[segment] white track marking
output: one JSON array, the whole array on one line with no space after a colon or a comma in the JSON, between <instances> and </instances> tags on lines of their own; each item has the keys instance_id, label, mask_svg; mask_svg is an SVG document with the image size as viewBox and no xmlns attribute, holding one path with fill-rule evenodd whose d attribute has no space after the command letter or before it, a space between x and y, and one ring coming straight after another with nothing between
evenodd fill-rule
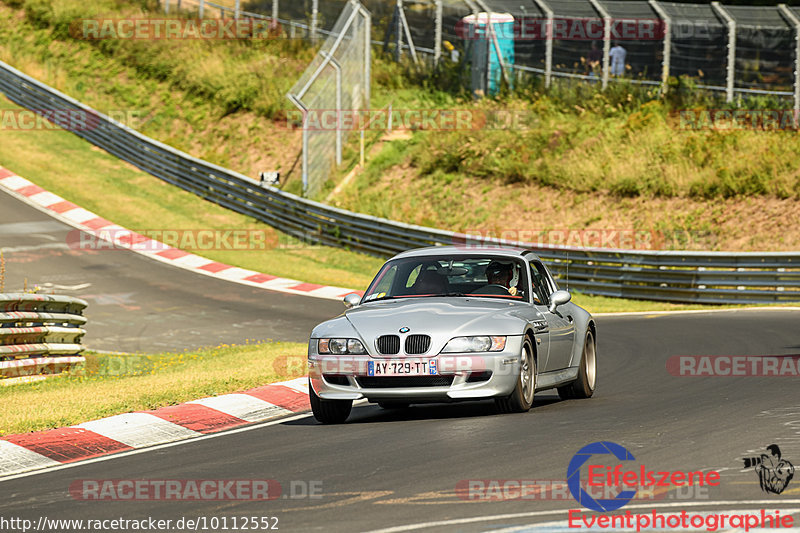
<instances>
[{"instance_id":1,"label":"white track marking","mask_svg":"<svg viewBox=\"0 0 800 533\"><path fill-rule=\"evenodd\" d=\"M85 423L74 426L89 430L132 447L137 448L170 442L180 439L185 439L195 437L201 434L147 413L127 413Z\"/></svg>"},{"instance_id":2,"label":"white track marking","mask_svg":"<svg viewBox=\"0 0 800 533\"><path fill-rule=\"evenodd\" d=\"M234 393L200 399L188 403L202 405L249 422L258 422L291 413L290 411L250 395Z\"/></svg>"},{"instance_id":3,"label":"white track marking","mask_svg":"<svg viewBox=\"0 0 800 533\"><path fill-rule=\"evenodd\" d=\"M288 381L277 383L277 384L285 386L289 388L303 393L308 395L309 391L308 378L306 377L301 377Z\"/></svg>"},{"instance_id":4,"label":"white track marking","mask_svg":"<svg viewBox=\"0 0 800 533\"><path fill-rule=\"evenodd\" d=\"M0 184L14 191L16 191L20 189L34 184L26 179L19 176L14 175L6 178L0 179Z\"/></svg>"},{"instance_id":5,"label":"white track marking","mask_svg":"<svg viewBox=\"0 0 800 533\"><path fill-rule=\"evenodd\" d=\"M31 196L30 200L44 206L50 206L64 201L64 199L48 191L44 191Z\"/></svg>"},{"instance_id":6,"label":"white track marking","mask_svg":"<svg viewBox=\"0 0 800 533\"><path fill-rule=\"evenodd\" d=\"M9 472L18 472L20 468L27 469L38 469L56 466L61 464L61 463L18 445L4 440L0 440L0 475Z\"/></svg>"},{"instance_id":7,"label":"white track marking","mask_svg":"<svg viewBox=\"0 0 800 533\"><path fill-rule=\"evenodd\" d=\"M77 224L82 224L88 221L93 219L98 218L95 214L88 211L82 208L78 207L62 213L63 217Z\"/></svg>"}]
</instances>

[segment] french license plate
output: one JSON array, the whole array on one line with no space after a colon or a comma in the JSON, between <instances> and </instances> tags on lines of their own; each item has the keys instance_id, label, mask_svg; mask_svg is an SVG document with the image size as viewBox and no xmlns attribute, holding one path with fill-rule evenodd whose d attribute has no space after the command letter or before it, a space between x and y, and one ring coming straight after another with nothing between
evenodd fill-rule
<instances>
[{"instance_id":1,"label":"french license plate","mask_svg":"<svg viewBox=\"0 0 800 533\"><path fill-rule=\"evenodd\" d=\"M367 369L368 376L412 376L437 375L437 360L388 360L386 361L369 361Z\"/></svg>"}]
</instances>

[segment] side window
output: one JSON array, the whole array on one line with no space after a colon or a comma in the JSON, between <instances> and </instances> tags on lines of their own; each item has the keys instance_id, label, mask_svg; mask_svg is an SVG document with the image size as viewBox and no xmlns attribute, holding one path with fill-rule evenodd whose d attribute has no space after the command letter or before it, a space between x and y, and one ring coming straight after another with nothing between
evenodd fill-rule
<instances>
[{"instance_id":1,"label":"side window","mask_svg":"<svg viewBox=\"0 0 800 533\"><path fill-rule=\"evenodd\" d=\"M397 267L393 266L385 273L372 292L377 295L378 294L391 292L391 287L397 273Z\"/></svg>"},{"instance_id":2,"label":"side window","mask_svg":"<svg viewBox=\"0 0 800 533\"><path fill-rule=\"evenodd\" d=\"M536 263L531 263L531 276L534 295L533 294L534 303L547 306L550 302L550 291L546 280L542 273L539 269L543 267Z\"/></svg>"}]
</instances>

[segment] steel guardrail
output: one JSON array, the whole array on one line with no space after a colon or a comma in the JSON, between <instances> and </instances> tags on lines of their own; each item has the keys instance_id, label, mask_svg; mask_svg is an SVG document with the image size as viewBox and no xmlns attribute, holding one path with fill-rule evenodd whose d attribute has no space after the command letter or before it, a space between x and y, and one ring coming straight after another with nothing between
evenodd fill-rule
<instances>
[{"instance_id":1,"label":"steel guardrail","mask_svg":"<svg viewBox=\"0 0 800 533\"><path fill-rule=\"evenodd\" d=\"M34 378L41 379L55 375L85 363L85 358L79 354L85 350L80 340L86 332L83 328L87 319L81 314L88 304L85 300L64 296L22 293L0 294L0 384L4 385Z\"/></svg>"},{"instance_id":2,"label":"steel guardrail","mask_svg":"<svg viewBox=\"0 0 800 533\"><path fill-rule=\"evenodd\" d=\"M800 252L722 252L623 250L532 245L492 238L483 238L393 221L340 209L290 194L269 186L262 187L257 180L199 159L159 142L115 121L0 61L0 90L16 103L36 112L54 109L84 113L96 127L71 130L76 134L112 154L165 181L224 207L252 217L305 242L337 247L386 258L408 248L453 244L467 247L481 244L522 245L534 248L563 284L587 294L689 303L772 303L800 301ZM51 116L51 120L62 127L70 128L66 120Z\"/></svg>"}]
</instances>

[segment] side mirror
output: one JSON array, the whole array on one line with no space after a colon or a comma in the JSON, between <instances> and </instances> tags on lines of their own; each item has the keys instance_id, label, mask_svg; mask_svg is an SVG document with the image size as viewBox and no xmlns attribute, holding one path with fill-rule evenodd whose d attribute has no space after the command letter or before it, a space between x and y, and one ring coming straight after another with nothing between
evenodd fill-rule
<instances>
[{"instance_id":1,"label":"side mirror","mask_svg":"<svg viewBox=\"0 0 800 533\"><path fill-rule=\"evenodd\" d=\"M356 293L350 293L345 296L343 300L344 306L348 309L358 305L361 301L361 297Z\"/></svg>"},{"instance_id":2,"label":"side mirror","mask_svg":"<svg viewBox=\"0 0 800 533\"><path fill-rule=\"evenodd\" d=\"M568 303L571 299L571 294L567 291L563 290L559 290L554 292L551 296L551 302L548 310L552 313L555 312L556 308L561 305Z\"/></svg>"}]
</instances>

